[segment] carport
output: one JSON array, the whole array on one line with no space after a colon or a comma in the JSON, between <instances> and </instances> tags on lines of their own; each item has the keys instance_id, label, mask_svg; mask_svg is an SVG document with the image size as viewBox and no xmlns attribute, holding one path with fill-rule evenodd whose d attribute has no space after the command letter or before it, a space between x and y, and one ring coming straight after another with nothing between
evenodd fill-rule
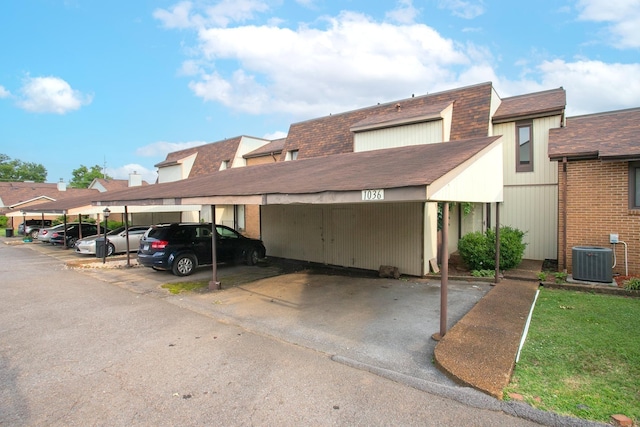
<instances>
[{"instance_id":1,"label":"carport","mask_svg":"<svg viewBox=\"0 0 640 427\"><path fill-rule=\"evenodd\" d=\"M269 256L279 256L293 246L303 261L316 261L319 247L323 256L320 262L331 264L327 259L342 260L335 265L376 270L381 265L394 265L408 257L413 270L402 273L419 276L427 274L436 259L438 202L443 204L443 216L447 219L449 202L500 203L503 199L502 144L498 136L439 143L343 154L229 169L185 180L100 194L92 202L99 209L120 207L182 205L210 205L214 223L216 204L260 205L262 235ZM440 337L446 332L447 262L442 262L441 309ZM448 259L448 222L443 220L441 257ZM217 270L214 262L210 287L218 289ZM339 256L348 250L354 261L346 262ZM326 222L325 213L329 209L331 216ZM304 210L315 209L316 216ZM496 216L496 229L500 220Z\"/></svg>"}]
</instances>

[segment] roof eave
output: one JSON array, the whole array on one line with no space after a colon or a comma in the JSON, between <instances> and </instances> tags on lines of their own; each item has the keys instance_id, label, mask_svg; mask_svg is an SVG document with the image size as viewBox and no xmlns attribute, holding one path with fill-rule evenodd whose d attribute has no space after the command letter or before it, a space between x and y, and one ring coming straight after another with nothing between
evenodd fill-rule
<instances>
[{"instance_id":1,"label":"roof eave","mask_svg":"<svg viewBox=\"0 0 640 427\"><path fill-rule=\"evenodd\" d=\"M518 114L499 116L494 116L492 120L492 124L499 124L519 120L523 120L539 118L552 116L557 115L562 115L564 112L564 107L558 107L552 109L542 110L531 112L527 112L522 114Z\"/></svg>"}]
</instances>

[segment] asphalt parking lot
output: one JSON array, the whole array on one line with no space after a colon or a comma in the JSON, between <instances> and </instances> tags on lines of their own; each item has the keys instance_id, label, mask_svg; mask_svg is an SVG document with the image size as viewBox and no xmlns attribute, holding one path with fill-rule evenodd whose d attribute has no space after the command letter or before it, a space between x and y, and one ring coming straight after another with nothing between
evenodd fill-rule
<instances>
[{"instance_id":1,"label":"asphalt parking lot","mask_svg":"<svg viewBox=\"0 0 640 427\"><path fill-rule=\"evenodd\" d=\"M238 325L248 330L325 353L342 362L395 373L448 386L456 385L433 365L432 357L436 342L430 338L432 334L439 331L440 311L440 281L415 278L386 279L368 275L353 275L331 274L330 270L319 271L273 262L257 267L218 265L218 277L224 289L218 291L193 292L171 295L162 285L171 282L211 280L212 273L211 267L203 267L187 278L180 278L168 273L138 266L133 253L130 257L131 268L126 268L126 256L111 257L104 265L101 259L78 255L72 251L36 242L27 244L29 248L61 260L61 268L73 268L101 281L105 281L141 294L151 294L175 304L218 320ZM463 316L487 293L491 286L485 282L449 282L447 327L451 327Z\"/></svg>"}]
</instances>

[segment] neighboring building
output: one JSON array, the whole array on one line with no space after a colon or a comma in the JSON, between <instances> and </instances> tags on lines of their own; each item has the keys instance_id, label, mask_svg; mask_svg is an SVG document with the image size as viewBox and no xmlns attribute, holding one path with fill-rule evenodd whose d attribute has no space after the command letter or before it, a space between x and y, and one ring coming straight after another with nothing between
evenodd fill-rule
<instances>
[{"instance_id":1,"label":"neighboring building","mask_svg":"<svg viewBox=\"0 0 640 427\"><path fill-rule=\"evenodd\" d=\"M142 179L142 175L141 175L134 171L134 172L129 174L128 180L120 179L113 179L97 178L92 181L88 188L91 189L95 189L101 192L112 191L116 191L132 187L140 186L144 185L148 185L148 183Z\"/></svg>"},{"instance_id":2,"label":"neighboring building","mask_svg":"<svg viewBox=\"0 0 640 427\"><path fill-rule=\"evenodd\" d=\"M158 183L167 183L209 174L217 171L246 166L262 155L247 158L243 156L271 143L268 140L246 136L239 136L233 138L194 147L187 149L169 153L164 161L155 165L158 169ZM215 223L226 225L237 230L250 237L259 237L259 216L256 208L249 208L244 205L215 205ZM170 213L172 221L212 221L210 206L202 206L199 210Z\"/></svg>"},{"instance_id":3,"label":"neighboring building","mask_svg":"<svg viewBox=\"0 0 640 427\"><path fill-rule=\"evenodd\" d=\"M25 219L44 219L55 220L58 215L28 214L29 209L43 203L47 203L53 201L73 198L94 193L97 190L89 189L82 189L68 188L66 184L61 181L57 183L14 182L0 182L0 215L5 215L13 211L18 211L18 216L9 216L8 228L17 229L19 224ZM26 212L23 216L21 212Z\"/></svg>"},{"instance_id":4,"label":"neighboring building","mask_svg":"<svg viewBox=\"0 0 640 427\"><path fill-rule=\"evenodd\" d=\"M558 165L559 175L558 215L559 219L557 230L559 244L558 265L560 271L566 269L570 275L573 271L573 247L594 247L613 248L615 264L614 273L634 275L640 274L640 141L638 137L638 125L640 121L640 108L567 118L565 128L551 130L549 141L549 157ZM611 234L617 235L619 244L611 244Z\"/></svg>"},{"instance_id":5,"label":"neighboring building","mask_svg":"<svg viewBox=\"0 0 640 427\"><path fill-rule=\"evenodd\" d=\"M279 161L286 138L282 138L280 139L274 140L264 145L253 151L243 155L247 166L254 166L259 164L272 163Z\"/></svg>"}]
</instances>

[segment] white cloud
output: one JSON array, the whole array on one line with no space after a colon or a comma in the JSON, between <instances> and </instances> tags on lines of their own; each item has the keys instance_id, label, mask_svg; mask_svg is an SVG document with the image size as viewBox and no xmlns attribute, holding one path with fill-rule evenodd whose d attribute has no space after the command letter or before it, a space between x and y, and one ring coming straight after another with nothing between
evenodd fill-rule
<instances>
[{"instance_id":1,"label":"white cloud","mask_svg":"<svg viewBox=\"0 0 640 427\"><path fill-rule=\"evenodd\" d=\"M583 60L572 62L566 62L562 60L544 61L535 68L533 76L529 78L516 81L504 79L494 80L499 93L503 97L562 87L567 91L567 115L571 116L629 108L638 107L638 99L640 99L640 82L637 78L640 73L640 64L625 64L615 63L611 64L598 61Z\"/></svg>"},{"instance_id":2,"label":"white cloud","mask_svg":"<svg viewBox=\"0 0 640 427\"><path fill-rule=\"evenodd\" d=\"M637 77L640 73L640 64L605 63L600 61L586 61L566 62L559 60L543 62L539 67L543 75L542 84L548 87L556 87L563 86L567 91L568 114L572 115L626 108L637 107L640 96L640 81Z\"/></svg>"},{"instance_id":3,"label":"white cloud","mask_svg":"<svg viewBox=\"0 0 640 427\"><path fill-rule=\"evenodd\" d=\"M212 72L204 72L188 84L193 92L204 100L218 102L234 110L256 114L283 112L298 115L323 114L382 100L399 92L409 95L434 85L455 80L455 67L469 64L470 60L464 48L441 36L433 29L423 24L397 25L376 22L361 14L345 12L334 18L325 18L326 29L302 27L295 30L268 26L244 26L232 28L211 28L199 31L201 62L208 61ZM238 65L234 71L225 73L219 64L225 61Z\"/></svg>"},{"instance_id":4,"label":"white cloud","mask_svg":"<svg viewBox=\"0 0 640 427\"><path fill-rule=\"evenodd\" d=\"M158 141L139 148L135 152L136 155L144 157L165 157L169 153L206 144L209 143L205 141L175 142Z\"/></svg>"},{"instance_id":5,"label":"white cloud","mask_svg":"<svg viewBox=\"0 0 640 427\"><path fill-rule=\"evenodd\" d=\"M611 34L611 42L615 47L623 49L640 47L640 31L637 30L640 26L640 2L637 0L579 0L577 6L579 12L579 19L588 21L609 23L608 30Z\"/></svg>"},{"instance_id":6,"label":"white cloud","mask_svg":"<svg viewBox=\"0 0 640 427\"><path fill-rule=\"evenodd\" d=\"M419 14L419 10L414 7L412 0L399 0L397 8L391 11L387 12L386 17L390 20L402 24L409 24L414 23L416 18Z\"/></svg>"},{"instance_id":7,"label":"white cloud","mask_svg":"<svg viewBox=\"0 0 640 427\"><path fill-rule=\"evenodd\" d=\"M640 92L636 84L639 64L609 64L582 58L571 61L549 61L550 53L533 49L525 61L514 64L520 76L505 77L497 71L502 58L495 58L489 47L445 38L427 24L415 23L417 13L412 0L398 0L395 9L388 13L386 23L359 13L343 12L336 16L325 16L296 28L281 27L282 22L272 17L262 17L270 24L225 26L232 21L240 21L263 11L266 3L244 0L233 14L230 9L232 3L225 1L216 6L225 19L212 20L209 9L197 8L195 3L180 3L173 8L174 25L191 26L199 43L191 48L179 74L190 77L189 87L196 96L208 102L218 103L230 111L254 114L288 114L292 121L341 112L380 102L489 81L494 83L500 95L504 97L560 87L567 89L569 115L637 106ZM600 11L601 0L576 0L582 6L580 19L599 20L603 22L622 22L626 16L606 10ZM439 5L457 15L471 19L485 12L483 0L441 0ZM610 0L623 7L631 17L639 1Z\"/></svg>"},{"instance_id":8,"label":"white cloud","mask_svg":"<svg viewBox=\"0 0 640 427\"><path fill-rule=\"evenodd\" d=\"M11 94L8 90L3 87L5 86L0 85L0 98L7 98L11 96Z\"/></svg>"},{"instance_id":9,"label":"white cloud","mask_svg":"<svg viewBox=\"0 0 640 427\"><path fill-rule=\"evenodd\" d=\"M481 0L468 1L462 0L440 0L439 7L441 8L450 10L454 16L466 19L473 19L483 14L485 10L483 1Z\"/></svg>"},{"instance_id":10,"label":"white cloud","mask_svg":"<svg viewBox=\"0 0 640 427\"><path fill-rule=\"evenodd\" d=\"M269 6L265 1L259 0L222 0L214 5L201 8L196 12L193 2L185 1L176 4L170 10L162 9L156 9L153 14L155 18L161 21L166 28L203 28L209 26L216 26L225 27L231 23L236 22L245 22L255 17L257 13L265 12L269 10Z\"/></svg>"},{"instance_id":11,"label":"white cloud","mask_svg":"<svg viewBox=\"0 0 640 427\"><path fill-rule=\"evenodd\" d=\"M279 131L275 131L275 132L267 134L263 136L264 139L272 141L273 140L285 138L288 134L287 132Z\"/></svg>"},{"instance_id":12,"label":"white cloud","mask_svg":"<svg viewBox=\"0 0 640 427\"><path fill-rule=\"evenodd\" d=\"M76 90L72 89L70 85L65 81L57 77L27 77L20 91L21 95L17 105L30 112L63 114L78 109L84 105L90 104L92 100L92 96L83 94Z\"/></svg>"},{"instance_id":13,"label":"white cloud","mask_svg":"<svg viewBox=\"0 0 640 427\"><path fill-rule=\"evenodd\" d=\"M129 179L129 174L136 173L142 176L142 179L148 183L152 184L156 182L157 178L157 172L154 170L150 170L139 164L129 164L114 168L107 168L106 173L110 176L115 179Z\"/></svg>"}]
</instances>

